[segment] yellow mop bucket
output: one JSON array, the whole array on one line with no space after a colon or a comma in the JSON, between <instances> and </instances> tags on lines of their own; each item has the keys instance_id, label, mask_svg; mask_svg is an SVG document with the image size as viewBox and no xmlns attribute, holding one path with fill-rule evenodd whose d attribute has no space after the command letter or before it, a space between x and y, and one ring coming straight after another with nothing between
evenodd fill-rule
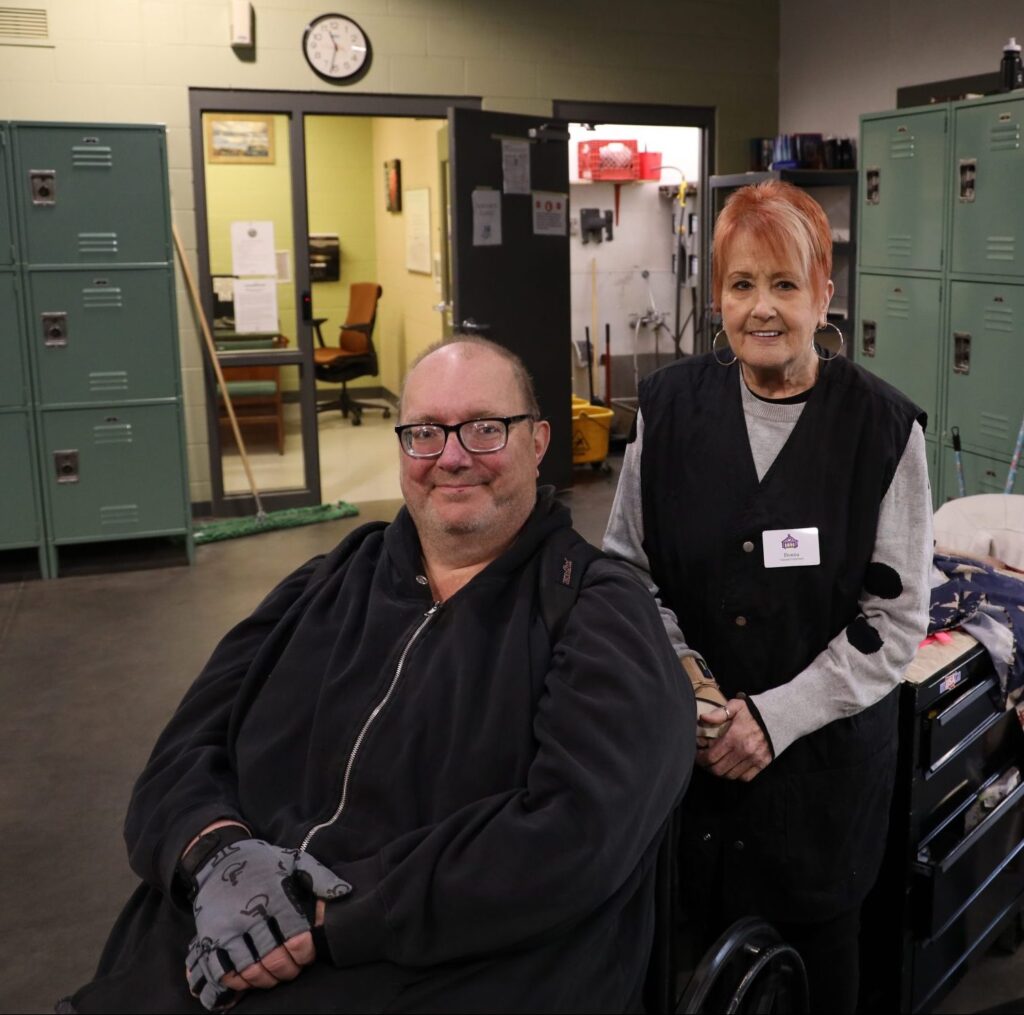
<instances>
[{"instance_id":1,"label":"yellow mop bucket","mask_svg":"<svg viewBox=\"0 0 1024 1015\"><path fill-rule=\"evenodd\" d=\"M574 464L600 463L608 456L610 430L614 413L611 409L595 406L586 402L579 404L574 401L572 408L572 460Z\"/></svg>"}]
</instances>

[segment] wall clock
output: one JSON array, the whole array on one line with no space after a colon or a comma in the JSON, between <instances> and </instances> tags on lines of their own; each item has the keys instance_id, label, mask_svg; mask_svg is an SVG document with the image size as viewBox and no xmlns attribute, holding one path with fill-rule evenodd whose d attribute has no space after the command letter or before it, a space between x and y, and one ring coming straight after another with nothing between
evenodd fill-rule
<instances>
[{"instance_id":1,"label":"wall clock","mask_svg":"<svg viewBox=\"0 0 1024 1015\"><path fill-rule=\"evenodd\" d=\"M329 13L318 16L306 27L302 42L303 53L312 70L324 80L337 83L350 83L362 77L369 69L372 56L372 50L369 38L357 23L344 15Z\"/></svg>"}]
</instances>

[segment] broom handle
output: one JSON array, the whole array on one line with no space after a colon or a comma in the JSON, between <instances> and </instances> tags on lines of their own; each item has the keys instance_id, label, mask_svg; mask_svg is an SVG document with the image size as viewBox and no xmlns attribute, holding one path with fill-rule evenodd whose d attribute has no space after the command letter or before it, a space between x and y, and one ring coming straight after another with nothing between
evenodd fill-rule
<instances>
[{"instance_id":1,"label":"broom handle","mask_svg":"<svg viewBox=\"0 0 1024 1015\"><path fill-rule=\"evenodd\" d=\"M256 504L258 517L265 514L250 463L240 431L232 402L227 387L208 323L202 308L195 280L188 262L176 224L172 223L172 231L175 245L196 318L197 317L219 388L227 409L230 422L250 488Z\"/></svg>"},{"instance_id":2,"label":"broom handle","mask_svg":"<svg viewBox=\"0 0 1024 1015\"><path fill-rule=\"evenodd\" d=\"M1021 425L1018 435L1005 486L1004 493L1008 495L1012 494L1019 462L1024 444L1024 419L1022 419Z\"/></svg>"}]
</instances>

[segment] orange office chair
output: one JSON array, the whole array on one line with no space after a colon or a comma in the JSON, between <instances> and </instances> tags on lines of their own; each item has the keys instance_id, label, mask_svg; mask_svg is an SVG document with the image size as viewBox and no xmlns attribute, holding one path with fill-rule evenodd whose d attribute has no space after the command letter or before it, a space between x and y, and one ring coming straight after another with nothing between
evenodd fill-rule
<instances>
[{"instance_id":1,"label":"orange office chair","mask_svg":"<svg viewBox=\"0 0 1024 1015\"><path fill-rule=\"evenodd\" d=\"M342 384L339 398L317 404L317 413L339 409L343 417L351 417L353 426L361 425L363 411L367 409L380 409L384 418L390 418L391 406L385 403L359 401L350 397L347 391L347 382L363 376L372 376L378 374L378 361L372 338L376 317L377 305L382 292L381 286L375 283L353 283L350 287L350 300L345 322L341 327L338 346L328 346L323 339L320 326L327 318L314 318L313 323L319 347L314 348L314 372L317 379L329 383Z\"/></svg>"}]
</instances>

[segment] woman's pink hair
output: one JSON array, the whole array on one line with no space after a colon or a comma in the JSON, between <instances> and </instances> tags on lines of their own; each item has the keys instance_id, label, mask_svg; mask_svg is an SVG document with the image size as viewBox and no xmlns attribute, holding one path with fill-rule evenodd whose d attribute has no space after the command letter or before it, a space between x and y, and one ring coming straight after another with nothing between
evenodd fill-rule
<instances>
[{"instance_id":1,"label":"woman's pink hair","mask_svg":"<svg viewBox=\"0 0 1024 1015\"><path fill-rule=\"evenodd\" d=\"M722 288L732 245L740 235L748 236L764 246L769 253L781 262L796 263L810 282L816 297L823 293L832 271L832 244L830 224L821 206L802 189L783 181L768 180L740 188L729 197L715 224L712 257L712 295L716 308L720 306Z\"/></svg>"}]
</instances>

